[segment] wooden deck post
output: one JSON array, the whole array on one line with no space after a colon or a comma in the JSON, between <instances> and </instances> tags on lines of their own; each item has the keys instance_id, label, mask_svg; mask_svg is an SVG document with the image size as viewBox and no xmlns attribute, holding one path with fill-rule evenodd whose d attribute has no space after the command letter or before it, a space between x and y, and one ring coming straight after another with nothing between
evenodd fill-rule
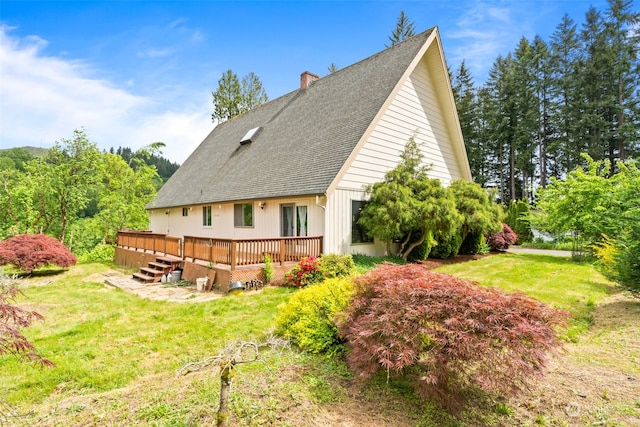
<instances>
[{"instance_id":1,"label":"wooden deck post","mask_svg":"<svg viewBox=\"0 0 640 427\"><path fill-rule=\"evenodd\" d=\"M284 265L286 248L285 245L285 241L286 240L282 239L280 241L280 264L281 266Z\"/></svg>"},{"instance_id":2,"label":"wooden deck post","mask_svg":"<svg viewBox=\"0 0 640 427\"><path fill-rule=\"evenodd\" d=\"M234 271L236 268L236 262L237 264L236 255L236 247L237 243L236 241L232 241L231 244L230 256L231 258L230 263L231 261L231 271Z\"/></svg>"}]
</instances>

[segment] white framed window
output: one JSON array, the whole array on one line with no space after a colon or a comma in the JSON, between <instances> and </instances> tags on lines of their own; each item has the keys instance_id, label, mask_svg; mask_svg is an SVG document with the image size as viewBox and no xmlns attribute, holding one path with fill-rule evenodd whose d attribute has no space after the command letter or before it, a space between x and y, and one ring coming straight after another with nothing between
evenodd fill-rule
<instances>
[{"instance_id":1,"label":"white framed window","mask_svg":"<svg viewBox=\"0 0 640 427\"><path fill-rule=\"evenodd\" d=\"M182 215L183 217L187 217L188 216L189 208L185 207L183 207L182 210Z\"/></svg>"},{"instance_id":2,"label":"white framed window","mask_svg":"<svg viewBox=\"0 0 640 427\"><path fill-rule=\"evenodd\" d=\"M207 227L211 227L212 225L212 207L213 206L209 205L207 206L203 206L202 212L202 216L203 222L202 221L203 226Z\"/></svg>"},{"instance_id":3,"label":"white framed window","mask_svg":"<svg viewBox=\"0 0 640 427\"><path fill-rule=\"evenodd\" d=\"M283 204L280 209L281 223L281 236L308 236L308 206L297 206L294 204Z\"/></svg>"}]
</instances>

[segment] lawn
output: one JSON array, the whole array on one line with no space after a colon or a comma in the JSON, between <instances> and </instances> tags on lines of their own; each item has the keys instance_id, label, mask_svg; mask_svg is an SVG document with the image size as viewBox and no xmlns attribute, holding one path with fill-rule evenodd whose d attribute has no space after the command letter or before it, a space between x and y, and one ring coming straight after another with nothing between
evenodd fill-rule
<instances>
[{"instance_id":1,"label":"lawn","mask_svg":"<svg viewBox=\"0 0 640 427\"><path fill-rule=\"evenodd\" d=\"M261 291L200 303L171 303L143 300L131 294L100 284L100 275L114 267L97 264L75 266L63 275L31 278L23 283L25 296L19 302L44 314L45 320L24 331L43 355L56 363L54 369L40 369L21 364L9 357L0 358L0 396L24 416L24 425L137 425L182 426L212 425L217 407L219 380L210 370L177 377L176 372L183 365L217 353L229 343L238 340L262 340L272 327L278 305L287 300L294 290L269 287ZM459 425L432 405L415 398L405 384L378 379L366 385L356 381L341 360L308 355L291 348L261 351L260 362L237 366L232 392L232 425L314 426L323 425L383 426L488 425L540 425L544 421L548 425L571 425L572 418L563 424L561 411L549 419L550 408L541 405L523 411L518 400L470 410ZM627 301L625 305L633 316L613 322L597 322L599 310L620 293L588 264L576 264L561 258L527 255L499 255L459 264L443 266L438 270L510 291L523 291L555 307L569 311L575 318L567 335L569 351L561 360L582 367L597 366L624 370L624 374L640 379L637 355L614 347L611 342L624 340L628 347L638 345L637 337L629 337L629 331L638 332L640 304ZM640 403L637 389L625 390L626 400L609 388L610 405L605 405L608 419L626 420L640 419ZM585 411L585 419L595 419Z\"/></svg>"}]
</instances>

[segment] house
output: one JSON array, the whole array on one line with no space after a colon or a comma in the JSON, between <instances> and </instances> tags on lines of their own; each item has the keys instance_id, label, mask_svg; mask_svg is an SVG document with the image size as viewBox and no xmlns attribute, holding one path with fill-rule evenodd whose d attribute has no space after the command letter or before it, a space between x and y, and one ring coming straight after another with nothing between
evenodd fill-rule
<instances>
[{"instance_id":1,"label":"house","mask_svg":"<svg viewBox=\"0 0 640 427\"><path fill-rule=\"evenodd\" d=\"M174 236L194 236L219 239L265 239L312 236L320 238L322 253L355 253L381 256L385 251L384 243L370 240L357 224L358 213L366 199L365 186L383 180L386 172L396 166L406 143L413 134L421 147L425 162L431 166L429 174L446 185L459 178L470 180L471 176L439 33L436 27L408 39L359 62L321 78L308 72L302 73L298 89L225 122L218 124L161 189L149 207L151 232Z\"/></svg>"}]
</instances>

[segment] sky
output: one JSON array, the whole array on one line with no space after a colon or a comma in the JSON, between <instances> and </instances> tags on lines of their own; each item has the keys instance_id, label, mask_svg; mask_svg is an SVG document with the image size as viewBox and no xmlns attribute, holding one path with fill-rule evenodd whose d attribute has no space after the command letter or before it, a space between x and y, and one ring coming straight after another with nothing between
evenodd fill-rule
<instances>
[{"instance_id":1,"label":"sky","mask_svg":"<svg viewBox=\"0 0 640 427\"><path fill-rule=\"evenodd\" d=\"M252 71L260 78L270 99L274 99L299 88L300 73L307 70L324 77L332 63L342 68L366 58L386 48L400 12L404 11L418 33L438 25L448 66L455 71L464 60L477 84L482 84L495 59L514 50L522 37L532 40L537 34L547 42L566 12L580 26L590 5L603 12L609 7L606 0L552 0L292 1L124 1L10 1L0 0L0 149L22 146L49 148L57 141L73 138L73 130L84 128L90 140L101 149L129 147L135 150L157 141L166 143L162 156L181 164L212 130L212 95L222 74L230 68L240 79Z\"/></svg>"}]
</instances>

